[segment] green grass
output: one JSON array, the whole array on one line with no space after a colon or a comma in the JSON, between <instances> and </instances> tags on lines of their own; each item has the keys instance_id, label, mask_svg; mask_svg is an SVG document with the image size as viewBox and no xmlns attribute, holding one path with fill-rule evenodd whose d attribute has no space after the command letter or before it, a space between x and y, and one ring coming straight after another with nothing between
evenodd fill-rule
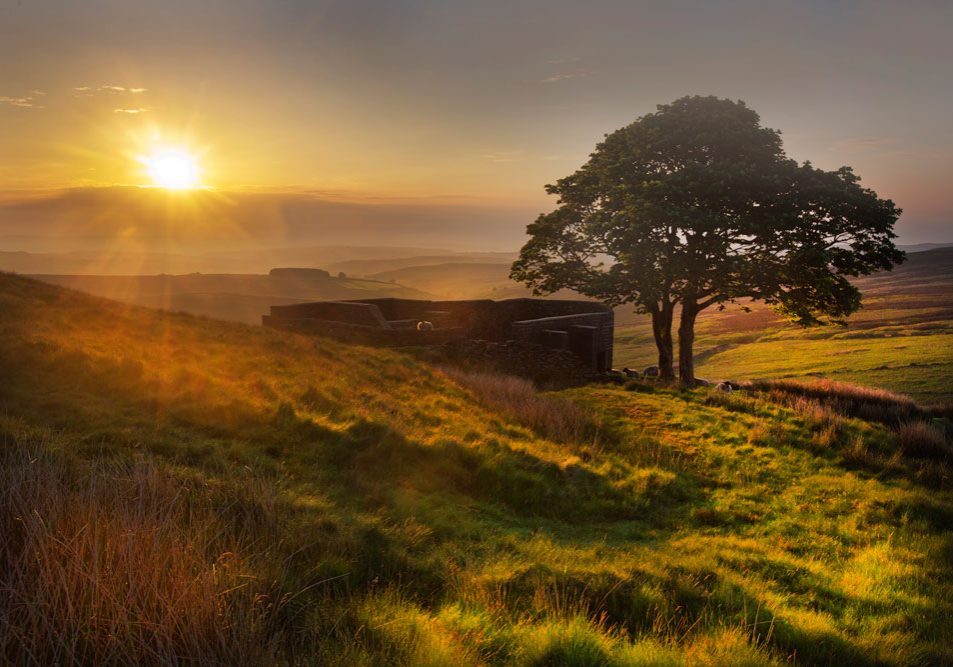
<instances>
[{"instance_id":1,"label":"green grass","mask_svg":"<svg viewBox=\"0 0 953 667\"><path fill-rule=\"evenodd\" d=\"M857 281L864 296L863 308L849 319L848 327L834 326L805 329L785 324L763 305L754 305L751 313L742 312L736 305L722 312L706 310L698 320L696 346L696 375L709 379L753 380L784 377L797 378L818 377L867 385L908 394L925 403L953 403L953 279L953 250L911 254L908 262L891 273L880 274ZM640 369L656 363L657 357L649 323L645 317L625 317L616 331L615 366Z\"/></svg>"},{"instance_id":2,"label":"green grass","mask_svg":"<svg viewBox=\"0 0 953 667\"><path fill-rule=\"evenodd\" d=\"M734 347L712 355L700 365L699 372L715 377L736 377L743 380L785 377L815 376L882 387L909 394L926 401L938 401L951 398L953 371L953 333L927 334L886 332L876 329L865 332L869 336L857 337L831 333L823 339L804 332L787 332L785 336L766 336L755 343Z\"/></svg>"},{"instance_id":3,"label":"green grass","mask_svg":"<svg viewBox=\"0 0 953 667\"><path fill-rule=\"evenodd\" d=\"M161 535L182 534L188 556L172 590L191 591L190 581L208 581L214 605L194 605L186 635L170 610L136 587L137 605L123 624L98 598L127 599L133 577L91 578L90 561L52 548L43 571L70 573L67 579L50 576L44 595L63 617L0 599L0 653L25 663L23 645L50 661L122 664L122 655L135 655L141 664L162 664L161 656L244 656L249 664L779 665L784 664L927 665L953 662L948 636L953 617L953 505L949 461L907 456L888 427L792 403L787 408L764 393L724 394L643 386L593 385L536 398L507 381L494 393L491 379L454 378L407 355L241 325L120 305L11 276L0 276L0 429L9 473L3 492L51 519L30 522L35 538L70 545L81 532L74 516L101 516L139 505L144 492L129 466L146 466L163 508ZM179 543L143 556L135 571L156 573ZM30 553L16 546L0 552L0 572L15 572L10 563L30 563ZM34 460L49 461L44 484L18 484ZM104 524L91 544L122 545L123 529ZM544 406L563 406L572 401L579 416L546 422ZM53 492L90 511L54 514ZM0 507L0 526L18 526L24 512ZM27 591L31 582L0 574L4 590Z\"/></svg>"}]
</instances>

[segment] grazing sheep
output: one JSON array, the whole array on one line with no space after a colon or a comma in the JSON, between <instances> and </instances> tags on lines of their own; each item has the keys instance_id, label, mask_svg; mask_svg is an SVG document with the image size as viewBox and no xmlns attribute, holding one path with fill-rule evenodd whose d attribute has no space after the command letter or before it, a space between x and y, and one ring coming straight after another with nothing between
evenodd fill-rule
<instances>
[{"instance_id":1,"label":"grazing sheep","mask_svg":"<svg viewBox=\"0 0 953 667\"><path fill-rule=\"evenodd\" d=\"M433 331L434 327L433 323L429 321L419 321L416 326L418 331Z\"/></svg>"},{"instance_id":2,"label":"grazing sheep","mask_svg":"<svg viewBox=\"0 0 953 667\"><path fill-rule=\"evenodd\" d=\"M632 378L639 378L641 375L637 370L631 369L627 367L622 368L622 373L625 377Z\"/></svg>"},{"instance_id":3,"label":"grazing sheep","mask_svg":"<svg viewBox=\"0 0 953 667\"><path fill-rule=\"evenodd\" d=\"M721 392L730 393L734 390L731 383L727 381L723 381L716 384L716 389Z\"/></svg>"},{"instance_id":4,"label":"grazing sheep","mask_svg":"<svg viewBox=\"0 0 953 667\"><path fill-rule=\"evenodd\" d=\"M644 377L658 377L660 373L659 372L659 366L648 366L643 372Z\"/></svg>"}]
</instances>

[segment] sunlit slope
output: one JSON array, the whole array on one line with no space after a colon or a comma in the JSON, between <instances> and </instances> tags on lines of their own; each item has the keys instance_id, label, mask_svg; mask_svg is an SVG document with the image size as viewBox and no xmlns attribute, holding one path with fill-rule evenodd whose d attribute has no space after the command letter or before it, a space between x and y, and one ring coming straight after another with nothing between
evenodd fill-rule
<instances>
[{"instance_id":1,"label":"sunlit slope","mask_svg":"<svg viewBox=\"0 0 953 667\"><path fill-rule=\"evenodd\" d=\"M353 481L375 485L383 479L395 489L417 487L400 481L405 474L430 490L494 496L497 483L514 483L511 500L519 507L536 506L547 511L577 513L572 497L548 499L549 487L560 475L558 466L570 453L486 412L463 390L422 362L387 350L358 347L255 327L119 304L10 275L0 276L1 399L10 412L53 428L78 429L87 435L84 446L108 449L115 442L185 458L192 463L235 461L269 467L302 465L299 473L306 478L321 478L328 470L314 463L323 457L338 457L376 470ZM517 476L508 481L496 473L500 465ZM613 505L613 512L630 512L623 503ZM430 465L452 475L431 474ZM596 490L613 498L610 488Z\"/></svg>"},{"instance_id":2,"label":"sunlit slope","mask_svg":"<svg viewBox=\"0 0 953 667\"><path fill-rule=\"evenodd\" d=\"M562 393L600 416L599 437L563 438L542 424L525 428L512 401L497 404L406 355L118 304L5 274L0 277L0 422L6 447L46 433L54 450L91 462L147 457L158 460L185 496L210 493L223 530L251 530L253 557L228 556L240 565L238 588L274 582L270 599L291 600L275 610L264 604L245 620L261 648L274 652L255 663L613 665L678 664L949 664L953 659L946 639L953 617L949 526L953 516L947 469L939 462L901 456L894 433L881 426L832 415L807 404L800 413L755 396L597 386ZM211 550L208 568L221 567L223 555ZM230 585L220 593L227 612Z\"/></svg>"}]
</instances>

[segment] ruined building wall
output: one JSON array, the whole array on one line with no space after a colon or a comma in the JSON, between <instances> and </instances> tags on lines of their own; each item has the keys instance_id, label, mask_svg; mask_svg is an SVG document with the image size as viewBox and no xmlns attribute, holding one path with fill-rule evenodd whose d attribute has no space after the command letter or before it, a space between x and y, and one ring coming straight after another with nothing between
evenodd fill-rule
<instances>
[{"instance_id":1,"label":"ruined building wall","mask_svg":"<svg viewBox=\"0 0 953 667\"><path fill-rule=\"evenodd\" d=\"M496 342L515 341L526 346L538 346L571 352L595 372L611 369L614 315L611 309L594 302L521 298L505 300L434 301L382 298L351 302L323 302L272 306L270 316L263 317L263 325L325 335L348 341L376 345L430 345L463 340L479 340ZM417 321L433 322L433 331L416 331Z\"/></svg>"},{"instance_id":2,"label":"ruined building wall","mask_svg":"<svg viewBox=\"0 0 953 667\"><path fill-rule=\"evenodd\" d=\"M612 368L612 359L614 328L614 313L610 310L603 312L559 316L513 322L511 329L513 339L524 342L538 344L557 349L566 349L577 355L590 367L599 372L604 372Z\"/></svg>"}]
</instances>

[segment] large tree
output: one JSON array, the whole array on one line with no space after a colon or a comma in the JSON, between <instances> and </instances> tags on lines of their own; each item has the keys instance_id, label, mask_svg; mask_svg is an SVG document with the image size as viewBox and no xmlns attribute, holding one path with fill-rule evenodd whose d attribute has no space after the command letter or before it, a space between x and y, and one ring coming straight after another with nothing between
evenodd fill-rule
<instances>
[{"instance_id":1,"label":"large tree","mask_svg":"<svg viewBox=\"0 0 953 667\"><path fill-rule=\"evenodd\" d=\"M679 99L606 136L578 171L545 188L558 197L557 207L528 226L529 239L512 268L511 277L532 286L538 295L568 288L615 306L629 304L651 316L661 377L674 379L672 325L679 307L679 376L683 384L694 384L693 344L696 317L706 308L734 302L765 301L803 326L840 321L860 307L860 294L848 278L890 268L905 258L893 243L893 227L901 210L862 185L848 166L829 172L786 158L778 131L761 126L759 116L740 101L694 96Z\"/></svg>"}]
</instances>

